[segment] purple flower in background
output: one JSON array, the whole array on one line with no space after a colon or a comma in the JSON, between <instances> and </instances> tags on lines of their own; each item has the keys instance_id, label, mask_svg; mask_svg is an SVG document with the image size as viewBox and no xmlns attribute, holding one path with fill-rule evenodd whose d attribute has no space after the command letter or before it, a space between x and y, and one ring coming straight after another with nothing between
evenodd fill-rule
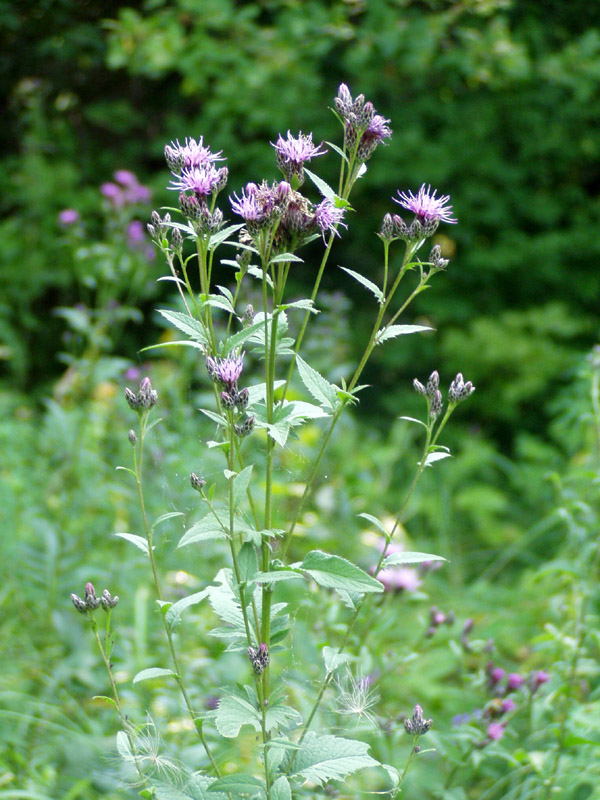
<instances>
[{"instance_id":1,"label":"purple flower in background","mask_svg":"<svg viewBox=\"0 0 600 800\"><path fill-rule=\"evenodd\" d=\"M505 674L505 670L500 667L493 667L489 672L489 676L491 685L494 686L500 682L503 678Z\"/></svg>"},{"instance_id":2,"label":"purple flower in background","mask_svg":"<svg viewBox=\"0 0 600 800\"><path fill-rule=\"evenodd\" d=\"M487 735L490 740L496 741L502 738L505 732L504 727L501 723L497 722L493 722L488 726L487 731Z\"/></svg>"},{"instance_id":3,"label":"purple flower in background","mask_svg":"<svg viewBox=\"0 0 600 800\"><path fill-rule=\"evenodd\" d=\"M107 182L100 185L100 193L111 202L116 207L123 205L123 193L121 188L116 184L111 182Z\"/></svg>"},{"instance_id":4,"label":"purple flower in background","mask_svg":"<svg viewBox=\"0 0 600 800\"><path fill-rule=\"evenodd\" d=\"M392 199L406 209L412 212L420 219L426 221L444 222L453 224L458 221L451 217L453 207L447 204L450 199L449 195L436 197L437 190L431 190L431 186L423 184L419 190L416 196L409 192L398 192L400 199L392 198Z\"/></svg>"},{"instance_id":5,"label":"purple flower in background","mask_svg":"<svg viewBox=\"0 0 600 800\"><path fill-rule=\"evenodd\" d=\"M532 693L535 693L539 687L550 680L550 675L545 671L541 670L531 674L529 679L529 683Z\"/></svg>"},{"instance_id":6,"label":"purple flower in background","mask_svg":"<svg viewBox=\"0 0 600 800\"><path fill-rule=\"evenodd\" d=\"M330 231L338 235L337 225L341 224L347 226L342 222L345 211L343 208L336 208L330 200L324 199L315 209L315 221L323 234Z\"/></svg>"},{"instance_id":7,"label":"purple flower in background","mask_svg":"<svg viewBox=\"0 0 600 800\"><path fill-rule=\"evenodd\" d=\"M511 691L519 689L524 682L524 678L518 673L509 673L507 680L507 690Z\"/></svg>"},{"instance_id":8,"label":"purple flower in background","mask_svg":"<svg viewBox=\"0 0 600 800\"><path fill-rule=\"evenodd\" d=\"M138 180L136 176L132 171L121 169L116 171L113 175L115 181L125 187L129 187L138 185Z\"/></svg>"},{"instance_id":9,"label":"purple flower in background","mask_svg":"<svg viewBox=\"0 0 600 800\"><path fill-rule=\"evenodd\" d=\"M516 703L510 698L506 698L502 700L501 709L502 713L508 713L514 711L517 707Z\"/></svg>"},{"instance_id":10,"label":"purple flower in background","mask_svg":"<svg viewBox=\"0 0 600 800\"><path fill-rule=\"evenodd\" d=\"M416 570L408 567L399 567L395 568L391 567L380 571L376 578L383 584L385 591L399 592L400 591L413 592L417 590L422 583Z\"/></svg>"},{"instance_id":11,"label":"purple flower in background","mask_svg":"<svg viewBox=\"0 0 600 800\"><path fill-rule=\"evenodd\" d=\"M80 219L80 215L78 211L74 209L63 209L59 214L59 222L65 226L69 226L75 223Z\"/></svg>"},{"instance_id":12,"label":"purple flower in background","mask_svg":"<svg viewBox=\"0 0 600 800\"><path fill-rule=\"evenodd\" d=\"M139 220L132 220L127 227L127 234L129 245L134 248L145 240L145 226Z\"/></svg>"},{"instance_id":13,"label":"purple flower in background","mask_svg":"<svg viewBox=\"0 0 600 800\"><path fill-rule=\"evenodd\" d=\"M124 198L127 204L140 203L146 203L150 201L152 194L151 190L147 187L136 182L136 183L128 187L127 188L124 193Z\"/></svg>"},{"instance_id":14,"label":"purple flower in background","mask_svg":"<svg viewBox=\"0 0 600 800\"><path fill-rule=\"evenodd\" d=\"M289 129L285 140L280 133L276 143L271 143L276 150L278 163L289 164L293 165L297 167L317 156L325 154L327 150L318 150L322 145L315 146L312 140L313 134L304 135L301 131L296 138L292 136Z\"/></svg>"}]
</instances>

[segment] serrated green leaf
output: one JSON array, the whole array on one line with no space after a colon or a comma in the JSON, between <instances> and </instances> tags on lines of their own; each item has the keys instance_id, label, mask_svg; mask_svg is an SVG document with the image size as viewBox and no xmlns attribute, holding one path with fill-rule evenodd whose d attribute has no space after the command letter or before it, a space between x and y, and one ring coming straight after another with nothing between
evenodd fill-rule
<instances>
[{"instance_id":1,"label":"serrated green leaf","mask_svg":"<svg viewBox=\"0 0 600 800\"><path fill-rule=\"evenodd\" d=\"M204 345L208 344L207 336L201 323L188 315L181 312L159 309L157 311L175 327L188 335L193 340Z\"/></svg>"},{"instance_id":2,"label":"serrated green leaf","mask_svg":"<svg viewBox=\"0 0 600 800\"><path fill-rule=\"evenodd\" d=\"M217 308L231 314L235 314L234 308L226 297L211 294L201 301L200 306L202 308L208 307Z\"/></svg>"},{"instance_id":3,"label":"serrated green leaf","mask_svg":"<svg viewBox=\"0 0 600 800\"><path fill-rule=\"evenodd\" d=\"M401 335L408 335L420 332L430 331L435 330L429 326L413 325L392 325L382 329L377 334L375 340L375 345L379 345L388 340Z\"/></svg>"},{"instance_id":4,"label":"serrated green leaf","mask_svg":"<svg viewBox=\"0 0 600 800\"><path fill-rule=\"evenodd\" d=\"M271 800L292 800L291 788L288 780L285 776L281 776L275 780L270 789L270 794Z\"/></svg>"},{"instance_id":5,"label":"serrated green leaf","mask_svg":"<svg viewBox=\"0 0 600 800\"><path fill-rule=\"evenodd\" d=\"M382 569L390 567L421 563L433 561L447 561L447 559L440 556L418 552L402 552L398 553L394 553L386 557L382 565Z\"/></svg>"},{"instance_id":6,"label":"serrated green leaf","mask_svg":"<svg viewBox=\"0 0 600 800\"><path fill-rule=\"evenodd\" d=\"M257 322L259 323L254 323L229 337L225 343L222 355L225 356L232 352L253 336L261 327L264 327L264 322Z\"/></svg>"},{"instance_id":7,"label":"serrated green leaf","mask_svg":"<svg viewBox=\"0 0 600 800\"><path fill-rule=\"evenodd\" d=\"M304 299L289 303L285 303L277 307L278 310L298 309L307 310L314 314L321 313L314 306L313 302L309 299Z\"/></svg>"},{"instance_id":8,"label":"serrated green leaf","mask_svg":"<svg viewBox=\"0 0 600 800\"><path fill-rule=\"evenodd\" d=\"M339 648L333 648L329 646L324 646L322 650L322 656L324 661L326 672L329 673L333 672L340 666L351 661L351 656L346 653L342 653L338 652Z\"/></svg>"},{"instance_id":9,"label":"serrated green leaf","mask_svg":"<svg viewBox=\"0 0 600 800\"><path fill-rule=\"evenodd\" d=\"M225 569L221 569L213 581L215 585L207 587L210 604L216 614L225 622L229 625L231 625L231 629L227 629L226 634L229 637L236 638L240 636L245 637L245 629L243 617L240 605L236 597L230 584L231 576L231 570Z\"/></svg>"},{"instance_id":10,"label":"serrated green leaf","mask_svg":"<svg viewBox=\"0 0 600 800\"><path fill-rule=\"evenodd\" d=\"M240 575L240 581L248 583L253 581L258 571L258 560L255 546L249 543L245 543L241 548L237 556L238 567Z\"/></svg>"},{"instance_id":11,"label":"serrated green leaf","mask_svg":"<svg viewBox=\"0 0 600 800\"><path fill-rule=\"evenodd\" d=\"M235 510L238 507L241 501L245 497L250 482L253 466L251 465L243 469L233 480L233 506Z\"/></svg>"},{"instance_id":12,"label":"serrated green leaf","mask_svg":"<svg viewBox=\"0 0 600 800\"><path fill-rule=\"evenodd\" d=\"M217 248L220 244L225 243L229 236L241 229L244 224L235 224L227 227L213 234L211 234L208 246L209 251ZM237 246L238 242L232 241L230 243Z\"/></svg>"},{"instance_id":13,"label":"serrated green leaf","mask_svg":"<svg viewBox=\"0 0 600 800\"><path fill-rule=\"evenodd\" d=\"M266 794L266 789L264 783L257 778L251 775L243 773L236 773L231 775L227 775L216 779L209 788L210 793L218 791L224 792L230 794L254 797L258 795L262 796Z\"/></svg>"},{"instance_id":14,"label":"serrated green leaf","mask_svg":"<svg viewBox=\"0 0 600 800\"><path fill-rule=\"evenodd\" d=\"M204 590L194 593L172 604L166 613L166 620L171 629L172 629L179 623L182 612L188 608L198 604L206 597L208 596L208 592L205 588Z\"/></svg>"},{"instance_id":15,"label":"serrated green leaf","mask_svg":"<svg viewBox=\"0 0 600 800\"><path fill-rule=\"evenodd\" d=\"M139 549L147 555L149 555L149 548L147 540L145 538L135 534L118 532L114 534L115 536L131 542L133 544Z\"/></svg>"},{"instance_id":16,"label":"serrated green leaf","mask_svg":"<svg viewBox=\"0 0 600 800\"><path fill-rule=\"evenodd\" d=\"M326 144L339 155L340 155L343 160L347 163L349 163L348 157L347 156L340 147L333 143L326 140Z\"/></svg>"},{"instance_id":17,"label":"serrated green leaf","mask_svg":"<svg viewBox=\"0 0 600 800\"><path fill-rule=\"evenodd\" d=\"M339 267L351 276L371 292L375 297L380 305L382 305L385 299L382 291L377 285L361 274L355 271L345 267Z\"/></svg>"},{"instance_id":18,"label":"serrated green leaf","mask_svg":"<svg viewBox=\"0 0 600 800\"><path fill-rule=\"evenodd\" d=\"M291 253L283 253L277 255L270 259L269 264L277 263L281 263L294 262L303 263L303 259L300 257Z\"/></svg>"},{"instance_id":19,"label":"serrated green leaf","mask_svg":"<svg viewBox=\"0 0 600 800\"><path fill-rule=\"evenodd\" d=\"M150 668L139 671L133 679L133 684L148 680L152 680L158 678L175 676L176 674L173 670L161 668Z\"/></svg>"},{"instance_id":20,"label":"serrated green leaf","mask_svg":"<svg viewBox=\"0 0 600 800\"><path fill-rule=\"evenodd\" d=\"M338 590L363 593L383 592L383 585L356 565L341 557L316 550L308 553L301 563L291 565L305 571L321 586Z\"/></svg>"},{"instance_id":21,"label":"serrated green leaf","mask_svg":"<svg viewBox=\"0 0 600 800\"><path fill-rule=\"evenodd\" d=\"M375 525L379 531L387 537L387 532L382 522L376 517L370 514L366 513L360 513L358 516L363 518L369 521Z\"/></svg>"},{"instance_id":22,"label":"serrated green leaf","mask_svg":"<svg viewBox=\"0 0 600 800\"><path fill-rule=\"evenodd\" d=\"M304 170L319 191L324 197L332 202L334 202L337 197L336 192L322 179L314 173L305 167Z\"/></svg>"},{"instance_id":23,"label":"serrated green leaf","mask_svg":"<svg viewBox=\"0 0 600 800\"><path fill-rule=\"evenodd\" d=\"M220 701L215 714L215 725L220 734L227 738L236 738L244 725L249 725L254 728L258 733L261 729L261 717L258 710L247 698L242 696L240 692L235 694L223 697Z\"/></svg>"},{"instance_id":24,"label":"serrated green leaf","mask_svg":"<svg viewBox=\"0 0 600 800\"><path fill-rule=\"evenodd\" d=\"M223 539L227 538L228 517L224 515L220 516L209 513L185 532L179 541L177 548L198 542L213 539Z\"/></svg>"},{"instance_id":25,"label":"serrated green leaf","mask_svg":"<svg viewBox=\"0 0 600 800\"><path fill-rule=\"evenodd\" d=\"M261 282L265 277L267 285L271 288L273 288L273 282L271 278L267 272L267 274L263 273L263 270L257 266L250 264L247 269L248 274L253 275L251 276L258 278Z\"/></svg>"},{"instance_id":26,"label":"serrated green leaf","mask_svg":"<svg viewBox=\"0 0 600 800\"><path fill-rule=\"evenodd\" d=\"M309 732L304 739L300 750L296 753L290 773L290 777L300 777L306 780L322 785L327 781L333 779L342 779L360 769L379 766L379 762L372 758L368 753L369 745L363 742L329 735L319 735L313 732Z\"/></svg>"},{"instance_id":27,"label":"serrated green leaf","mask_svg":"<svg viewBox=\"0 0 600 800\"><path fill-rule=\"evenodd\" d=\"M314 369L298 355L296 358L296 364L300 378L308 391L321 405L329 409L333 409L337 399L337 391L336 387L328 382L319 372Z\"/></svg>"},{"instance_id":28,"label":"serrated green leaf","mask_svg":"<svg viewBox=\"0 0 600 800\"><path fill-rule=\"evenodd\" d=\"M254 583L272 583L289 580L298 579L304 579L304 575L299 571L291 569L280 569L267 572L259 572L254 577Z\"/></svg>"}]
</instances>

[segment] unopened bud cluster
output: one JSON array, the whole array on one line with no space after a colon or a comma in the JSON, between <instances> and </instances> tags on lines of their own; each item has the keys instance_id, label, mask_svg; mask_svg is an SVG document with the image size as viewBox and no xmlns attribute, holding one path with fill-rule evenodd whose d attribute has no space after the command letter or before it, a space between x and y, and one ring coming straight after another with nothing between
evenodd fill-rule
<instances>
[{"instance_id":1,"label":"unopened bud cluster","mask_svg":"<svg viewBox=\"0 0 600 800\"><path fill-rule=\"evenodd\" d=\"M425 386L417 379L413 379L413 386L416 392L427 398L430 418L434 421L440 414L443 407L443 398L439 386L439 375L437 371L431 373ZM449 404L452 407L466 399L476 390L470 381L465 384L462 374L458 373L456 377L450 385L448 393Z\"/></svg>"},{"instance_id":2,"label":"unopened bud cluster","mask_svg":"<svg viewBox=\"0 0 600 800\"><path fill-rule=\"evenodd\" d=\"M258 648L248 647L248 656L254 671L259 676L270 663L270 656L266 643L261 643Z\"/></svg>"},{"instance_id":3,"label":"unopened bud cluster","mask_svg":"<svg viewBox=\"0 0 600 800\"><path fill-rule=\"evenodd\" d=\"M202 492L202 490L206 484L206 479L200 478L196 473L191 473L190 478L190 482L193 489L199 492Z\"/></svg>"},{"instance_id":4,"label":"unopened bud cluster","mask_svg":"<svg viewBox=\"0 0 600 800\"><path fill-rule=\"evenodd\" d=\"M152 388L150 379L147 377L141 381L137 394L128 388L125 388L125 397L131 409L141 413L150 409L158 402L158 393ZM132 444L136 443L132 440L131 433L130 431L129 439Z\"/></svg>"},{"instance_id":5,"label":"unopened bud cluster","mask_svg":"<svg viewBox=\"0 0 600 800\"><path fill-rule=\"evenodd\" d=\"M119 600L118 596L113 597L106 588L99 599L96 595L95 589L92 583L88 582L85 587L85 593L83 599L75 593L71 593L71 599L76 610L83 614L94 611L101 606L107 612L112 609L118 604Z\"/></svg>"},{"instance_id":6,"label":"unopened bud cluster","mask_svg":"<svg viewBox=\"0 0 600 800\"><path fill-rule=\"evenodd\" d=\"M249 393L248 388L238 389L238 381L243 369L243 352L241 355L222 358L208 356L206 360L206 366L209 377L222 387L220 397L223 408L233 415L234 431L237 436L242 438L250 433L254 426L254 416L246 416L245 411L249 402Z\"/></svg>"},{"instance_id":7,"label":"unopened bud cluster","mask_svg":"<svg viewBox=\"0 0 600 800\"><path fill-rule=\"evenodd\" d=\"M404 719L404 726L407 733L411 735L418 736L422 735L429 731L432 725L432 719L427 720L424 718L423 711L420 705L416 705L413 710L413 714L412 719Z\"/></svg>"},{"instance_id":8,"label":"unopened bud cluster","mask_svg":"<svg viewBox=\"0 0 600 800\"><path fill-rule=\"evenodd\" d=\"M455 615L453 611L446 613L443 612L433 605L430 610L430 624L426 632L426 636L430 638L433 636L438 628L443 625L450 626L454 624L455 620Z\"/></svg>"},{"instance_id":9,"label":"unopened bud cluster","mask_svg":"<svg viewBox=\"0 0 600 800\"><path fill-rule=\"evenodd\" d=\"M379 145L392 136L389 120L376 113L376 109L370 101L365 101L364 94L359 94L354 100L346 84L341 84L334 102L335 109L344 126L344 147L351 153L356 153L356 159L359 163L363 163L369 159Z\"/></svg>"}]
</instances>

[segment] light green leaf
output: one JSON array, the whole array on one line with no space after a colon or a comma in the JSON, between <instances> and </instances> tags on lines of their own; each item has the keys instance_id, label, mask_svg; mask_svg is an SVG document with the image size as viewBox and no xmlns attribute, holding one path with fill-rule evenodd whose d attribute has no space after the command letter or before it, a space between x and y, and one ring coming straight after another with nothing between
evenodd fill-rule
<instances>
[{"instance_id":1,"label":"light green leaf","mask_svg":"<svg viewBox=\"0 0 600 800\"><path fill-rule=\"evenodd\" d=\"M348 157L343 151L340 147L333 143L328 141L324 142L333 150L347 163L349 163L349 161Z\"/></svg>"},{"instance_id":2,"label":"light green leaf","mask_svg":"<svg viewBox=\"0 0 600 800\"><path fill-rule=\"evenodd\" d=\"M245 543L241 548L237 557L239 573L241 582L249 583L253 581L258 571L258 560L255 546L249 543Z\"/></svg>"},{"instance_id":3,"label":"light green leaf","mask_svg":"<svg viewBox=\"0 0 600 800\"><path fill-rule=\"evenodd\" d=\"M222 355L225 356L232 352L253 336L260 328L264 328L264 322L260 321L249 326L234 334L228 338L224 345L224 349Z\"/></svg>"},{"instance_id":4,"label":"light green leaf","mask_svg":"<svg viewBox=\"0 0 600 800\"><path fill-rule=\"evenodd\" d=\"M129 541L133 544L139 549L147 555L149 555L149 548L147 540L145 538L135 534L118 532L114 534L116 536L125 540Z\"/></svg>"},{"instance_id":5,"label":"light green leaf","mask_svg":"<svg viewBox=\"0 0 600 800\"><path fill-rule=\"evenodd\" d=\"M337 648L333 648L329 646L324 646L322 650L322 654L325 666L326 672L329 673L333 672L340 666L351 661L351 656L346 653L339 653Z\"/></svg>"},{"instance_id":6,"label":"light green leaf","mask_svg":"<svg viewBox=\"0 0 600 800\"><path fill-rule=\"evenodd\" d=\"M213 234L211 234L208 246L208 250L213 250L223 243L233 234L242 228L244 224L235 224L227 227ZM237 246L237 242L230 242L233 244Z\"/></svg>"},{"instance_id":7,"label":"light green leaf","mask_svg":"<svg viewBox=\"0 0 600 800\"><path fill-rule=\"evenodd\" d=\"M184 516L183 512L168 512L158 517L153 524L152 527L153 530L160 524L165 521L176 517L180 517Z\"/></svg>"},{"instance_id":8,"label":"light green leaf","mask_svg":"<svg viewBox=\"0 0 600 800\"><path fill-rule=\"evenodd\" d=\"M425 467L431 466L436 462L447 458L452 457L450 453L442 452L433 452L428 454L425 460Z\"/></svg>"},{"instance_id":9,"label":"light green leaf","mask_svg":"<svg viewBox=\"0 0 600 800\"><path fill-rule=\"evenodd\" d=\"M251 465L243 469L233 480L233 506L235 510L238 506L244 496L245 497L251 477L253 466Z\"/></svg>"},{"instance_id":10,"label":"light green leaf","mask_svg":"<svg viewBox=\"0 0 600 800\"><path fill-rule=\"evenodd\" d=\"M323 196L332 202L335 202L337 195L333 189L322 179L306 167L304 169L306 174L307 174Z\"/></svg>"},{"instance_id":11,"label":"light green leaf","mask_svg":"<svg viewBox=\"0 0 600 800\"><path fill-rule=\"evenodd\" d=\"M268 572L259 572L254 577L254 582L264 584L296 579L304 579L304 575L299 571L291 569L279 569Z\"/></svg>"},{"instance_id":12,"label":"light green leaf","mask_svg":"<svg viewBox=\"0 0 600 800\"><path fill-rule=\"evenodd\" d=\"M228 525L228 518L225 514L217 519L213 513L209 513L184 533L177 546L179 548L194 543L214 539L223 539L227 538L226 526Z\"/></svg>"},{"instance_id":13,"label":"light green leaf","mask_svg":"<svg viewBox=\"0 0 600 800\"><path fill-rule=\"evenodd\" d=\"M217 413L211 410L207 409L198 409L205 415L219 426L225 427L227 424L226 420Z\"/></svg>"},{"instance_id":14,"label":"light green leaf","mask_svg":"<svg viewBox=\"0 0 600 800\"><path fill-rule=\"evenodd\" d=\"M316 550L309 552L301 563L291 565L305 571L321 586L338 590L363 593L383 591L383 585L360 568L344 558Z\"/></svg>"},{"instance_id":15,"label":"light green leaf","mask_svg":"<svg viewBox=\"0 0 600 800\"><path fill-rule=\"evenodd\" d=\"M374 283L364 276L357 272L348 268L340 267L340 268L351 276L366 288L373 293L380 305L382 305L385 299L381 289Z\"/></svg>"},{"instance_id":16,"label":"light green leaf","mask_svg":"<svg viewBox=\"0 0 600 800\"><path fill-rule=\"evenodd\" d=\"M133 680L133 685L143 681L164 677L176 676L176 674L173 670L161 668L148 668L137 673Z\"/></svg>"},{"instance_id":17,"label":"light green leaf","mask_svg":"<svg viewBox=\"0 0 600 800\"><path fill-rule=\"evenodd\" d=\"M294 302L287 303L277 306L277 310L300 309L307 310L314 314L321 313L314 306L313 302L309 299L302 299Z\"/></svg>"},{"instance_id":18,"label":"light green leaf","mask_svg":"<svg viewBox=\"0 0 600 800\"><path fill-rule=\"evenodd\" d=\"M402 420L408 421L419 424L425 428L427 428L427 425L422 421L418 419L408 416L400 416L399 419Z\"/></svg>"},{"instance_id":19,"label":"light green leaf","mask_svg":"<svg viewBox=\"0 0 600 800\"><path fill-rule=\"evenodd\" d=\"M134 757L131 749L129 739L127 735L124 731L119 731L116 736L116 744L117 750L119 754L123 760L128 761L132 761Z\"/></svg>"},{"instance_id":20,"label":"light green leaf","mask_svg":"<svg viewBox=\"0 0 600 800\"><path fill-rule=\"evenodd\" d=\"M329 409L333 409L337 399L336 387L331 384L322 376L298 355L296 358L296 365L301 379L309 393L323 406Z\"/></svg>"},{"instance_id":21,"label":"light green leaf","mask_svg":"<svg viewBox=\"0 0 600 800\"><path fill-rule=\"evenodd\" d=\"M300 257L291 253L282 253L277 255L270 259L269 263L279 263L296 262L303 263L303 259Z\"/></svg>"},{"instance_id":22,"label":"light green leaf","mask_svg":"<svg viewBox=\"0 0 600 800\"><path fill-rule=\"evenodd\" d=\"M215 714L215 724L217 729L221 735L227 738L236 738L239 734L241 727L245 725L251 725L258 733L261 729L261 718L259 713L255 706L246 698L237 693L223 697L220 701Z\"/></svg>"},{"instance_id":23,"label":"light green leaf","mask_svg":"<svg viewBox=\"0 0 600 800\"><path fill-rule=\"evenodd\" d=\"M233 307L227 298L219 295L212 294L207 297L204 295L201 296L204 298L200 304L201 308L207 306L220 309L233 315L235 312Z\"/></svg>"},{"instance_id":24,"label":"light green leaf","mask_svg":"<svg viewBox=\"0 0 600 800\"><path fill-rule=\"evenodd\" d=\"M158 309L158 312L175 327L188 335L191 339L204 345L208 344L208 340L204 328L200 322L186 314L180 312L167 310Z\"/></svg>"},{"instance_id":25,"label":"light green leaf","mask_svg":"<svg viewBox=\"0 0 600 800\"><path fill-rule=\"evenodd\" d=\"M270 705L265 716L265 725L267 733L282 728L289 729L292 727L296 727L302 724L302 718L298 711L286 705Z\"/></svg>"},{"instance_id":26,"label":"light green leaf","mask_svg":"<svg viewBox=\"0 0 600 800\"><path fill-rule=\"evenodd\" d=\"M300 777L321 785L332 779L342 779L360 769L379 766L379 763L368 754L369 745L363 742L329 735L319 735L310 731L306 736L300 749L296 754L291 769L290 776Z\"/></svg>"},{"instance_id":27,"label":"light green leaf","mask_svg":"<svg viewBox=\"0 0 600 800\"><path fill-rule=\"evenodd\" d=\"M219 791L229 794L253 797L258 796L266 796L266 789L264 783L260 780L252 775L241 773L236 773L218 778L213 782L209 788L210 793Z\"/></svg>"},{"instance_id":28,"label":"light green leaf","mask_svg":"<svg viewBox=\"0 0 600 800\"><path fill-rule=\"evenodd\" d=\"M379 531L387 537L387 532L382 522L376 517L370 514L366 513L360 513L358 516L363 518L369 521L375 525Z\"/></svg>"},{"instance_id":29,"label":"light green leaf","mask_svg":"<svg viewBox=\"0 0 600 800\"><path fill-rule=\"evenodd\" d=\"M293 423L300 420L324 418L330 416L323 408L314 404L304 401L296 400L294 401L286 401L282 407L282 410Z\"/></svg>"},{"instance_id":30,"label":"light green leaf","mask_svg":"<svg viewBox=\"0 0 600 800\"><path fill-rule=\"evenodd\" d=\"M392 325L382 329L377 334L375 340L375 344L378 345L390 339L403 335L407 335L420 332L430 331L435 330L429 326L413 325Z\"/></svg>"},{"instance_id":31,"label":"light green leaf","mask_svg":"<svg viewBox=\"0 0 600 800\"><path fill-rule=\"evenodd\" d=\"M390 567L421 563L433 561L447 561L447 559L440 556L418 552L400 552L387 556L382 565L383 569Z\"/></svg>"},{"instance_id":32,"label":"light green leaf","mask_svg":"<svg viewBox=\"0 0 600 800\"><path fill-rule=\"evenodd\" d=\"M192 606L196 605L201 602L204 598L208 596L208 591L204 589L179 600L172 605L170 607L166 613L166 621L172 630L179 622L183 611Z\"/></svg>"},{"instance_id":33,"label":"light green leaf","mask_svg":"<svg viewBox=\"0 0 600 800\"><path fill-rule=\"evenodd\" d=\"M292 800L291 788L288 780L285 776L281 776L271 785L270 794L271 800Z\"/></svg>"}]
</instances>

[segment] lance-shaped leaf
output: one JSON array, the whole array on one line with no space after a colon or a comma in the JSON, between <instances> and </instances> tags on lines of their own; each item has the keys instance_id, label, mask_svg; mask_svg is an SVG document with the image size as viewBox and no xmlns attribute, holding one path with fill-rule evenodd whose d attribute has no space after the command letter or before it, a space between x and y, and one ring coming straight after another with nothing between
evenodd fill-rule
<instances>
[{"instance_id":1,"label":"lance-shaped leaf","mask_svg":"<svg viewBox=\"0 0 600 800\"><path fill-rule=\"evenodd\" d=\"M239 796L248 797L253 797L257 796L266 797L266 788L264 782L250 774L240 773L235 774L227 775L217 779L213 782L209 788L209 793L218 792L224 792L235 798Z\"/></svg>"},{"instance_id":2,"label":"lance-shaped leaf","mask_svg":"<svg viewBox=\"0 0 600 800\"><path fill-rule=\"evenodd\" d=\"M323 406L332 410L337 400L337 394L336 387L330 383L298 355L296 358L296 365L301 379L309 393Z\"/></svg>"},{"instance_id":3,"label":"lance-shaped leaf","mask_svg":"<svg viewBox=\"0 0 600 800\"><path fill-rule=\"evenodd\" d=\"M133 680L133 684L148 680L151 680L163 677L170 677L177 674L171 669L157 668L148 668L137 673Z\"/></svg>"},{"instance_id":4,"label":"lance-shaped leaf","mask_svg":"<svg viewBox=\"0 0 600 800\"><path fill-rule=\"evenodd\" d=\"M373 293L380 305L384 303L385 298L382 292L378 286L361 274L345 267L339 267L351 276L366 288Z\"/></svg>"},{"instance_id":5,"label":"lance-shaped leaf","mask_svg":"<svg viewBox=\"0 0 600 800\"><path fill-rule=\"evenodd\" d=\"M316 550L309 552L301 563L293 564L293 568L299 568L305 571L321 586L343 591L364 593L371 592L383 592L383 586L379 581L351 562L339 556L329 554Z\"/></svg>"},{"instance_id":6,"label":"lance-shaped leaf","mask_svg":"<svg viewBox=\"0 0 600 800\"><path fill-rule=\"evenodd\" d=\"M181 599L169 607L168 611L166 613L166 620L171 629L172 629L179 623L182 612L188 608L198 604L206 597L208 596L208 591L204 589Z\"/></svg>"},{"instance_id":7,"label":"lance-shaped leaf","mask_svg":"<svg viewBox=\"0 0 600 800\"><path fill-rule=\"evenodd\" d=\"M420 552L402 552L398 553L394 553L386 557L382 565L383 569L390 567L412 564L425 563L435 561L448 561L444 557Z\"/></svg>"},{"instance_id":8,"label":"lance-shaped leaf","mask_svg":"<svg viewBox=\"0 0 600 800\"><path fill-rule=\"evenodd\" d=\"M435 330L429 326L415 325L391 325L380 330L377 334L375 340L375 344L378 345L390 339L403 335L408 335L420 332L430 331Z\"/></svg>"},{"instance_id":9,"label":"lance-shaped leaf","mask_svg":"<svg viewBox=\"0 0 600 800\"><path fill-rule=\"evenodd\" d=\"M181 312L158 309L158 312L175 327L188 335L191 339L204 345L208 344L208 342L205 331L201 323L188 315Z\"/></svg>"}]
</instances>

